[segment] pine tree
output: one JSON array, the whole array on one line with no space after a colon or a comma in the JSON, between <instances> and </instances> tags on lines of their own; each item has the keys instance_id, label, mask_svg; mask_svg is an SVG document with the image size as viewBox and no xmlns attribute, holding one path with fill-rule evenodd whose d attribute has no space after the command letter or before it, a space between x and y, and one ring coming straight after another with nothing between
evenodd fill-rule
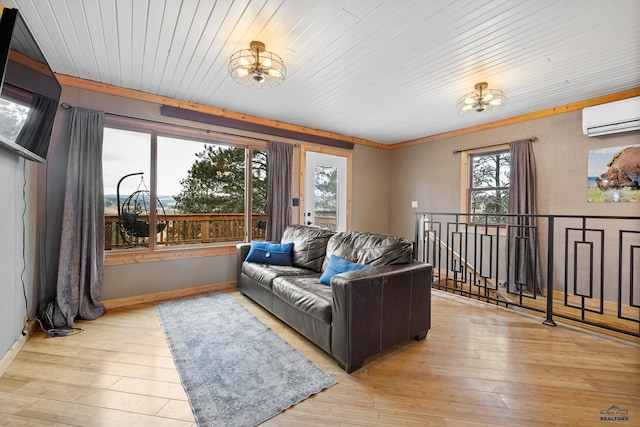
<instances>
[{"instance_id":1,"label":"pine tree","mask_svg":"<svg viewBox=\"0 0 640 427\"><path fill-rule=\"evenodd\" d=\"M186 178L181 180L182 190L179 195L173 196L176 201L175 209L180 213L244 213L245 181L245 149L239 148L210 145L205 145L205 150L196 154L197 159L188 172ZM252 171L253 199L253 212L261 212L266 201L267 157L265 151L255 150Z\"/></svg>"},{"instance_id":2,"label":"pine tree","mask_svg":"<svg viewBox=\"0 0 640 427\"><path fill-rule=\"evenodd\" d=\"M507 153L498 153L473 157L473 187L476 189L487 188L487 190L481 191L474 191L471 198L472 208L472 212L476 213L495 214L506 214L508 210L508 197L510 158L508 151ZM501 223L505 221L505 218L499 215L491 215L486 218L489 223ZM484 217L474 217L473 222L484 222Z\"/></svg>"}]
</instances>

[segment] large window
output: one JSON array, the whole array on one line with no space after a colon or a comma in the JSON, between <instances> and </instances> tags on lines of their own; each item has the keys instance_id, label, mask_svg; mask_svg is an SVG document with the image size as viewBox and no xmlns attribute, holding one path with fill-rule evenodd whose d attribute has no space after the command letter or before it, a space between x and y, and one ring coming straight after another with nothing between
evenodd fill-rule
<instances>
[{"instance_id":1,"label":"large window","mask_svg":"<svg viewBox=\"0 0 640 427\"><path fill-rule=\"evenodd\" d=\"M469 213L474 214L488 214L486 215L471 215L471 221L477 223L502 224L507 220L503 215L508 214L510 159L509 150L492 151L469 155L469 184L468 199Z\"/></svg>"},{"instance_id":2,"label":"large window","mask_svg":"<svg viewBox=\"0 0 640 427\"><path fill-rule=\"evenodd\" d=\"M202 137L196 138L189 136L160 133L154 130L128 130L106 127L104 131L103 154L103 166L105 205L105 250L182 248L197 245L212 245L264 238L264 230L257 225L265 218L267 182L267 152L263 147L232 144Z\"/></svg>"}]
</instances>

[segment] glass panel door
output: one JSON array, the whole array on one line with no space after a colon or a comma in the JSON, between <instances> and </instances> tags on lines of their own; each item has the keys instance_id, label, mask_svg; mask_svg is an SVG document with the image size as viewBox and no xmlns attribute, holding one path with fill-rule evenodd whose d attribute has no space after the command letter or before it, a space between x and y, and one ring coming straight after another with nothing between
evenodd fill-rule
<instances>
[{"instance_id":1,"label":"glass panel door","mask_svg":"<svg viewBox=\"0 0 640 427\"><path fill-rule=\"evenodd\" d=\"M307 151L305 161L305 199L304 224L316 226L336 231L346 231L347 205L347 161L346 157L322 153Z\"/></svg>"}]
</instances>

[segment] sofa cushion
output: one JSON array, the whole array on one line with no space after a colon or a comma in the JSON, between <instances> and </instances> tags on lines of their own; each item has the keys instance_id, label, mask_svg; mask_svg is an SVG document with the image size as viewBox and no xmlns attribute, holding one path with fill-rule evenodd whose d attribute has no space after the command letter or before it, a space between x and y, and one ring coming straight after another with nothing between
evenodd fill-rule
<instances>
[{"instance_id":1,"label":"sofa cushion","mask_svg":"<svg viewBox=\"0 0 640 427\"><path fill-rule=\"evenodd\" d=\"M331 288L319 283L319 274L311 276L287 277L279 277L274 280L272 286L273 294L293 307L318 319L326 323L331 323L332 311L331 303L332 299Z\"/></svg>"},{"instance_id":2,"label":"sofa cushion","mask_svg":"<svg viewBox=\"0 0 640 427\"><path fill-rule=\"evenodd\" d=\"M267 289L271 289L273 280L278 277L283 276L305 276L316 273L315 272L307 269L302 269L297 267L291 266L267 265L267 264L244 262L241 268L241 272Z\"/></svg>"},{"instance_id":3,"label":"sofa cushion","mask_svg":"<svg viewBox=\"0 0 640 427\"><path fill-rule=\"evenodd\" d=\"M293 242L292 264L295 266L312 270L316 272L321 272L328 242L330 237L335 233L332 231L316 227L312 227L301 225L290 225L284 230L281 242L284 243Z\"/></svg>"},{"instance_id":4,"label":"sofa cushion","mask_svg":"<svg viewBox=\"0 0 640 427\"><path fill-rule=\"evenodd\" d=\"M249 262L266 264L281 265L288 266L292 265L292 255L293 243L278 244L260 241L255 241L251 243L251 248L245 261Z\"/></svg>"},{"instance_id":5,"label":"sofa cushion","mask_svg":"<svg viewBox=\"0 0 640 427\"><path fill-rule=\"evenodd\" d=\"M411 262L413 251L412 243L405 239L397 236L387 235L365 232L358 232L349 231L345 232L339 232L335 234L328 240L326 257L323 266L325 270L329 259L332 254L357 264L367 264L373 266L396 264L403 264Z\"/></svg>"},{"instance_id":6,"label":"sofa cushion","mask_svg":"<svg viewBox=\"0 0 640 427\"><path fill-rule=\"evenodd\" d=\"M335 256L337 255L332 254L329 260L326 268L320 277L319 282L325 285L330 285L331 278L335 275L346 272L351 271L359 270L373 267L370 265L353 263L345 259Z\"/></svg>"}]
</instances>

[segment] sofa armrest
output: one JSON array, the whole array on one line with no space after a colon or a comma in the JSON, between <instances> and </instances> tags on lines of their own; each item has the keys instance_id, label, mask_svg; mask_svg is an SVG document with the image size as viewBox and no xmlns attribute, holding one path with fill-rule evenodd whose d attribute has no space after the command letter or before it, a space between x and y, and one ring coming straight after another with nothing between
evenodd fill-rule
<instances>
[{"instance_id":1,"label":"sofa armrest","mask_svg":"<svg viewBox=\"0 0 640 427\"><path fill-rule=\"evenodd\" d=\"M236 246L236 281L240 280L239 279L242 267L242 264L246 258L251 248L251 243L238 243Z\"/></svg>"},{"instance_id":2,"label":"sofa armrest","mask_svg":"<svg viewBox=\"0 0 640 427\"><path fill-rule=\"evenodd\" d=\"M331 352L338 362L348 373L359 368L366 358L405 340L413 338L420 339L424 338L430 328L432 265L415 261L407 264L382 266L339 274L331 279L332 295L332 339Z\"/></svg>"}]
</instances>

